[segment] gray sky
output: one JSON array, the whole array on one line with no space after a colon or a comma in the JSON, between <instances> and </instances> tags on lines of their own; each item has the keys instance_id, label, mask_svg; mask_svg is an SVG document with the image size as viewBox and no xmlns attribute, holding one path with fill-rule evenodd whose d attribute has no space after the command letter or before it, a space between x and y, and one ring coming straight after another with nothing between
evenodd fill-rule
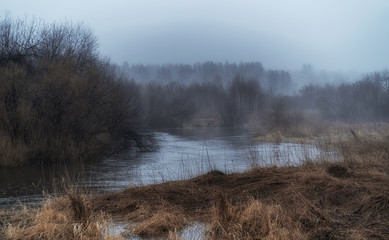
<instances>
[{"instance_id":1,"label":"gray sky","mask_svg":"<svg viewBox=\"0 0 389 240\"><path fill-rule=\"evenodd\" d=\"M268 68L298 69L305 63L311 63L318 69L371 71L389 68L389 0L270 0L266 1L242 0L238 1L222 0L112 0L101 1L81 0L56 1L52 0L0 0L0 14L3 15L8 11L13 18L35 17L46 22L61 21L83 22L92 28L99 40L102 55L109 56L111 60L120 64L126 59L129 63L159 64L164 63L192 63L210 60L223 62L260 61Z\"/></svg>"}]
</instances>

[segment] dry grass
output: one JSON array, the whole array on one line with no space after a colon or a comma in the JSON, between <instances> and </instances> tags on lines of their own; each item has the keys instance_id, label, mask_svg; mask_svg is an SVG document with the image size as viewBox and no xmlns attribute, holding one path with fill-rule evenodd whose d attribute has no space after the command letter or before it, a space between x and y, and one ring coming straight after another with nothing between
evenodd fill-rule
<instances>
[{"instance_id":1,"label":"dry grass","mask_svg":"<svg viewBox=\"0 0 389 240\"><path fill-rule=\"evenodd\" d=\"M164 208L154 214L150 217L136 225L132 230L132 232L139 236L144 238L157 237L165 237L169 236L172 238L177 231L181 231L186 226L187 222L186 218L183 213L174 209Z\"/></svg>"},{"instance_id":2,"label":"dry grass","mask_svg":"<svg viewBox=\"0 0 389 240\"><path fill-rule=\"evenodd\" d=\"M265 120L257 119L256 125L257 129L254 134L255 134L257 140L263 142L287 142L310 143L317 143L317 142L329 144L333 144L342 140L344 141L355 140L355 137L361 136L362 138L372 140L381 140L389 136L389 124L385 123L371 123L351 124L339 122L331 122L322 120L313 114L304 116L301 122L296 122L285 129L279 128L268 128Z\"/></svg>"},{"instance_id":3,"label":"dry grass","mask_svg":"<svg viewBox=\"0 0 389 240\"><path fill-rule=\"evenodd\" d=\"M333 159L308 160L300 167L288 167L256 168L244 173L226 174L216 171L185 181L168 182L161 184L130 188L123 192L97 196L95 209L102 209L120 220L136 220L141 226L150 222L157 226L155 213L172 211L165 206L174 206L184 218L209 224L208 234L203 238L220 239L382 239L389 239L389 150L388 140L360 135L358 140L351 138L333 143L332 148L338 150L340 160L334 163ZM170 231L182 229L182 225L169 226ZM161 225L166 218L158 214ZM137 217L141 211L143 219ZM221 198L219 193L224 193Z\"/></svg>"},{"instance_id":4,"label":"dry grass","mask_svg":"<svg viewBox=\"0 0 389 240\"><path fill-rule=\"evenodd\" d=\"M91 211L90 202L86 196L79 195L69 190L64 197L57 198L52 202L49 198L43 206L37 209L31 208L25 208L14 212L14 215L8 218L8 223L4 222L5 227L3 235L5 239L27 240L44 239L101 239L121 239L120 237L112 236L109 231L109 219L106 214L100 213L95 213Z\"/></svg>"},{"instance_id":5,"label":"dry grass","mask_svg":"<svg viewBox=\"0 0 389 240\"><path fill-rule=\"evenodd\" d=\"M306 236L302 232L299 223L294 222L290 216L284 211L280 205L274 204L264 204L257 200L252 199L246 203L239 204L235 207L228 203L224 195L220 195L218 201L212 211L212 220L209 230L210 239L277 239L306 239Z\"/></svg>"}]
</instances>

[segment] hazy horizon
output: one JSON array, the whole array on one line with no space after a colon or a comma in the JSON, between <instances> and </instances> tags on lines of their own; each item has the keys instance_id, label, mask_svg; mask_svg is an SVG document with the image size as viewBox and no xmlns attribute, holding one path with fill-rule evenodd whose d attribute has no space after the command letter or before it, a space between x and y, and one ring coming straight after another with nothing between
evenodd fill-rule
<instances>
[{"instance_id":1,"label":"hazy horizon","mask_svg":"<svg viewBox=\"0 0 389 240\"><path fill-rule=\"evenodd\" d=\"M224 62L260 62L267 68L280 68L290 70L300 69L303 64L311 64L317 69L367 72L388 68L389 58L389 33L387 25L389 21L389 1L378 0L374 1L318 1L298 0L285 2L280 0L276 1L257 1L249 0L237 2L233 1L180 1L176 0L160 1L155 0L141 1L74 1L58 2L43 0L33 1L8 1L0 0L0 15L9 13L13 19L36 18L48 23L65 21L82 22L91 28L98 38L102 55L110 57L112 61L121 64L126 61L130 64L159 64L174 63L192 64L205 61Z\"/></svg>"}]
</instances>

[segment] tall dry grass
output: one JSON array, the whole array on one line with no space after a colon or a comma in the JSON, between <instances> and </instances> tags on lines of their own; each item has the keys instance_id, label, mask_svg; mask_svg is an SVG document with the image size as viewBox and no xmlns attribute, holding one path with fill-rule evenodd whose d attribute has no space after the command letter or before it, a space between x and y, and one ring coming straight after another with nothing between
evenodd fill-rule
<instances>
[{"instance_id":1,"label":"tall dry grass","mask_svg":"<svg viewBox=\"0 0 389 240\"><path fill-rule=\"evenodd\" d=\"M5 222L4 235L5 239L29 240L42 239L50 240L55 239L122 239L122 237L114 235L110 232L110 220L109 216L103 213L97 213L92 211L90 199L86 196L78 194L71 190L68 190L65 196L54 199L47 199L41 208L25 208L14 213L18 214L8 218L8 223ZM13 219L19 218L22 213L22 219Z\"/></svg>"},{"instance_id":2,"label":"tall dry grass","mask_svg":"<svg viewBox=\"0 0 389 240\"><path fill-rule=\"evenodd\" d=\"M299 223L294 221L283 209L280 205L274 204L264 204L257 200L251 199L247 202L238 204L234 206L229 203L224 195L220 194L215 206L212 210L212 219L208 231L209 239L266 239L270 240L283 239L308 239L302 231Z\"/></svg>"},{"instance_id":3,"label":"tall dry grass","mask_svg":"<svg viewBox=\"0 0 389 240\"><path fill-rule=\"evenodd\" d=\"M151 217L141 222L134 227L131 232L143 238L161 237L165 237L172 238L177 232L182 231L188 222L187 218L182 212L177 210L173 208L162 208L162 209L153 214Z\"/></svg>"}]
</instances>

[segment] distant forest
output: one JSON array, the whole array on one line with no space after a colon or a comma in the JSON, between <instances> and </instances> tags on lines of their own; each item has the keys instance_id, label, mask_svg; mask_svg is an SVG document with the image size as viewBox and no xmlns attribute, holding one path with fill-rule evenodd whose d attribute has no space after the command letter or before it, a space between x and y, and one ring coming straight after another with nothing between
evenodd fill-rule
<instances>
[{"instance_id":1,"label":"distant forest","mask_svg":"<svg viewBox=\"0 0 389 240\"><path fill-rule=\"evenodd\" d=\"M250 116L255 116L271 125L280 125L276 122L282 121L284 125L292 120L301 121L303 117L309 114L325 120L352 122L372 122L387 121L389 117L389 72L385 70L380 72L361 75L354 73L333 72L324 70L316 71L312 65L306 64L299 70L291 72L284 70L265 69L260 62L242 63L220 63L208 62L191 65L177 64L153 65L131 65L125 61L120 68L127 78L135 82L139 89L142 105L142 115L145 123L152 128L175 127L181 127L188 121L206 116L212 116L217 119L220 126L237 126L244 125L248 120Z\"/></svg>"},{"instance_id":2,"label":"distant forest","mask_svg":"<svg viewBox=\"0 0 389 240\"><path fill-rule=\"evenodd\" d=\"M237 76L247 79L258 81L262 88L267 91L271 91L274 94L291 95L295 95L299 93L299 89L305 85L312 84L322 86L326 84L340 85L342 83L351 82L356 80L360 77L358 73L346 73L322 70L318 71L310 64L304 64L300 70L293 71L269 69L265 69L260 62L223 63L218 63L210 61L202 63L197 63L192 65L184 64L174 64L152 65L135 64L130 66L126 61L119 67L129 79L133 79L138 83L144 83L157 82L161 84L166 84L171 82L175 82L187 85L194 83L201 83L220 82L224 85L230 84L233 78Z\"/></svg>"}]
</instances>

